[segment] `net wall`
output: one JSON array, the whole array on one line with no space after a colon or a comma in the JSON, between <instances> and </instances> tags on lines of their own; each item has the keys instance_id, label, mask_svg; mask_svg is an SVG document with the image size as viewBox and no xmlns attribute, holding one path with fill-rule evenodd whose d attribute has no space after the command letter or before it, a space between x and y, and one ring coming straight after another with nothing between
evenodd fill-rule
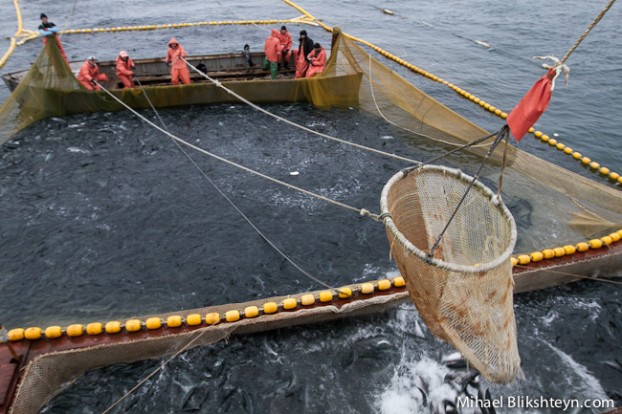
<instances>
[{"instance_id":1,"label":"net wall","mask_svg":"<svg viewBox=\"0 0 622 414\"><path fill-rule=\"evenodd\" d=\"M469 184L470 178L456 170L427 166L407 174L400 172L389 181L383 191L381 204L382 212L391 214L385 221L392 254L402 275L407 279L409 293L426 325L434 334L455 346L475 368L491 381L506 383L512 381L520 372L520 361L516 338L516 327L513 309L513 283L510 257L516 238L516 229L512 217L503 205L495 206L491 200L494 194L479 184L469 191L462 206L457 210L458 204ZM456 208L457 212L431 259L428 254Z\"/></svg>"}]
</instances>

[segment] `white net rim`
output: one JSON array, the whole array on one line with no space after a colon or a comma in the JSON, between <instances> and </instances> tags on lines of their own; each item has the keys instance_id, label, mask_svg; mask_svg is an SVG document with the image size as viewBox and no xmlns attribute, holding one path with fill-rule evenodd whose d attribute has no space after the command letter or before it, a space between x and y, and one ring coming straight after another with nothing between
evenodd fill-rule
<instances>
[{"instance_id":1,"label":"white net rim","mask_svg":"<svg viewBox=\"0 0 622 414\"><path fill-rule=\"evenodd\" d=\"M403 169L391 177L384 187L381 196L381 214L384 215L384 224L399 241L406 248L425 262L440 268L456 272L471 273L477 273L491 270L498 267L509 260L514 249L517 237L517 229L514 219L506 205L500 199L497 204L492 201L497 195L482 183L476 180L471 191L478 191L489 199L492 207L496 208L509 223L510 227L510 240L505 250L494 260L482 263L475 266L458 264L444 261L433 257L429 257L428 253L418 248L405 237L396 226L392 218L388 206L387 200L389 192L393 185L403 178L408 174L416 174L425 170L440 172L444 174L451 175L460 180L470 183L473 177L468 175L457 169L435 165L425 165L417 168L418 172L412 171L407 173Z\"/></svg>"}]
</instances>

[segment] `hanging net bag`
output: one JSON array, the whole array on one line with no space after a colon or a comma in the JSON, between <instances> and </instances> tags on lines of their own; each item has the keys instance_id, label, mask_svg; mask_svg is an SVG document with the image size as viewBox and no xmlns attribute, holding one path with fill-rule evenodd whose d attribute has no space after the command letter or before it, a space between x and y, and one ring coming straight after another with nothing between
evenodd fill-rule
<instances>
[{"instance_id":1,"label":"hanging net bag","mask_svg":"<svg viewBox=\"0 0 622 414\"><path fill-rule=\"evenodd\" d=\"M516 327L513 309L513 282L510 256L516 241L516 228L514 220L506 206L500 202L493 192L478 181L467 191L473 179L458 170L428 165L408 171L404 170L394 175L384 187L381 198L381 209L392 254L402 275L406 278L409 293L424 321L433 334L450 343L462 353L467 360L489 380L502 383L511 382L521 371L516 336ZM464 202L459 204L466 191ZM446 225L446 230L439 239Z\"/></svg>"}]
</instances>

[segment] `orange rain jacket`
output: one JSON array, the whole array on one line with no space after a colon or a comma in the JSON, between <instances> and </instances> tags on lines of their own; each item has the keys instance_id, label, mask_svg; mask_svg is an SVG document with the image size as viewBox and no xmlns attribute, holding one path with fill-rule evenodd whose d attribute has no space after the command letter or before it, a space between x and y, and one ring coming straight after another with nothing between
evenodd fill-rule
<instances>
[{"instance_id":1,"label":"orange rain jacket","mask_svg":"<svg viewBox=\"0 0 622 414\"><path fill-rule=\"evenodd\" d=\"M268 61L273 62L278 62L278 57L282 49L281 43L278 36L279 30L273 29L270 36L266 38L264 46L264 52Z\"/></svg>"},{"instance_id":2,"label":"orange rain jacket","mask_svg":"<svg viewBox=\"0 0 622 414\"><path fill-rule=\"evenodd\" d=\"M166 63L171 62L172 64L172 68L181 69L187 67L186 64L180 57L186 58L187 55L185 50L173 36L168 43L169 47L167 53L165 61ZM175 43L179 45L174 49L169 46Z\"/></svg>"},{"instance_id":3,"label":"orange rain jacket","mask_svg":"<svg viewBox=\"0 0 622 414\"><path fill-rule=\"evenodd\" d=\"M308 54L307 59L311 59L311 62L309 62L309 67L307 71L306 76L308 78L318 73L322 73L324 70L326 62L326 52L323 46L317 56L315 50Z\"/></svg>"}]
</instances>

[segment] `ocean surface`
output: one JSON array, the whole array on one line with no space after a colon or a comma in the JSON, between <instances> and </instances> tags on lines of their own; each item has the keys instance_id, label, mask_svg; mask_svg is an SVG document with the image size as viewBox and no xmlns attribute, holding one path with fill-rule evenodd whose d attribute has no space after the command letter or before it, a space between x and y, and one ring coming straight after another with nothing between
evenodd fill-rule
<instances>
[{"instance_id":1,"label":"ocean surface","mask_svg":"<svg viewBox=\"0 0 622 414\"><path fill-rule=\"evenodd\" d=\"M250 229L179 151L175 145L128 113L104 113L51 119L37 123L0 148L0 322L8 328L109 320L254 299L321 288L290 266ZM380 314L241 337L183 353L113 411L135 413L225 412L238 413L436 413L458 392L444 380L450 372L441 359L454 350L430 335L411 303ZM606 2L602 1L501 2L485 1L320 1L298 3L317 18L373 43L509 112L542 72L533 55L563 55ZM587 281L515 297L519 344L525 378L509 386L480 384L494 396L589 400L612 399L622 405L622 291L618 285ZM349 204L376 211L385 181L403 166L389 160L301 133L239 104L159 110L171 130L226 157ZM232 199L294 261L332 286L395 275L382 226L317 200L286 190L193 153L193 158ZM538 128L614 171L621 172L622 88L622 7L617 3L570 59L571 75L567 88L559 81L549 108L537 124ZM280 1L166 2L162 0L132 2L80 0L63 2L23 0L21 4L25 28L36 29L41 11L63 29L221 20L292 18L300 14ZM112 60L122 48L136 58L164 56L168 39L174 34L190 54L239 51L246 42L259 51L271 27L220 27L63 36L68 58L79 61L94 53L100 60ZM414 155L408 135L355 109L322 111L298 104L267 106L269 110L320 131L392 152ZM150 360L90 371L52 400L44 413L101 413L161 363ZM502 121L441 86L384 59L389 67L452 109L489 130L498 129ZM587 177L600 180L573 160L527 136L519 147ZM41 51L38 39L18 48L0 74L27 68ZM0 35L9 36L17 29L11 3L0 3ZM330 35L317 27L290 25L292 34L304 28L314 40L329 46ZM543 408L505 409L496 412L556 413L561 410ZM438 154L442 148L417 148L417 156ZM470 164L467 156L447 159L450 164ZM585 408L567 412L596 413L602 410ZM1 85L0 100L9 96L5 85Z\"/></svg>"}]
</instances>

